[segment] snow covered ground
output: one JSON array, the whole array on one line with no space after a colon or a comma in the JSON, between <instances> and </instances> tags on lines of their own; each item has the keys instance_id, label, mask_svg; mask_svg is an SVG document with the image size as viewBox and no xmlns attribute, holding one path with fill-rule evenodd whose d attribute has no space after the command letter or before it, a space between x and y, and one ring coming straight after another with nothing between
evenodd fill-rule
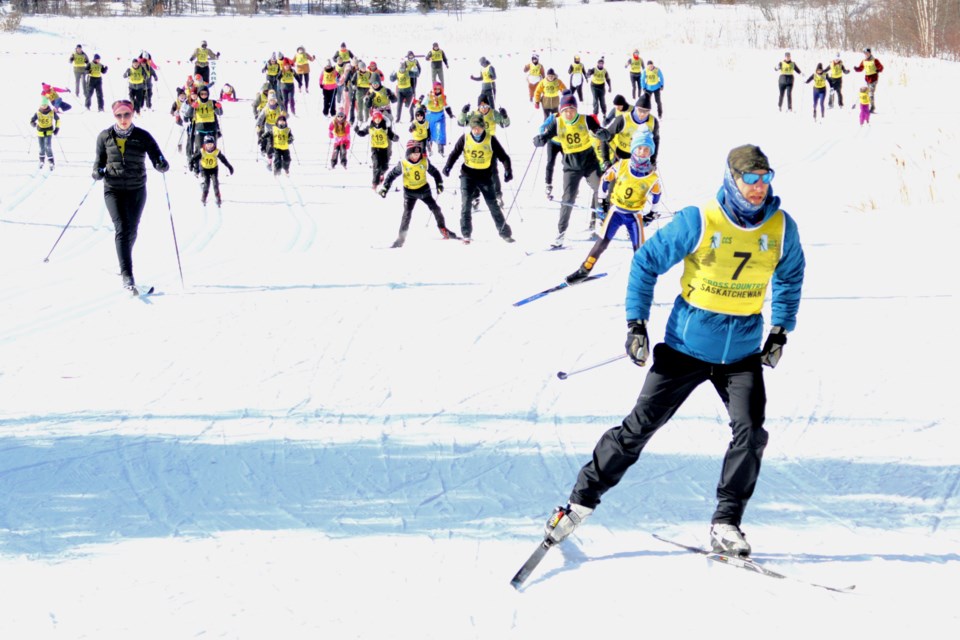
<instances>
[{"instance_id":1,"label":"snow covered ground","mask_svg":"<svg viewBox=\"0 0 960 640\"><path fill-rule=\"evenodd\" d=\"M885 65L874 122L862 129L850 107L813 122L810 85L797 84L794 114L776 111L778 50L754 50L738 43L746 13L714 8L667 12L658 6L615 3L479 14L334 18L24 19L22 32L3 35L0 58L21 90L0 103L0 563L0 638L507 638L649 636L685 638L704 632L737 638L938 635L957 627L953 589L960 563L960 453L954 367L959 353L950 331L957 293L950 243L957 235L959 126L942 90L958 65L876 53ZM656 540L650 534L703 543L728 430L722 405L710 388L699 389L582 530L547 557L521 593L507 583L536 545L551 507L563 502L599 435L629 412L646 372L623 360L561 381L555 376L621 354L630 244L616 241L599 262L609 277L517 309L510 303L560 281L587 253L586 211L574 212L572 251L542 252L555 234L557 207L543 198L543 163L530 142L540 118L528 102L522 67L534 47L545 64L563 72L578 52L590 66L605 54L616 94L628 86L623 64L634 46L663 69L666 83L660 159L667 211L702 202L718 189L727 150L746 141L761 145L777 170L774 188L799 224L808 264L801 315L779 368L767 374L770 441L760 482L744 524L758 559L791 577L857 589L849 596L720 567ZM238 171L223 180L224 208L201 208L197 181L183 170L167 110L202 37L223 54L218 76L250 98L268 52L305 46L322 59L343 42L388 71L409 48L422 53L437 39L451 58L447 90L454 108L477 99L477 57L488 56L499 72L498 97L514 124L498 134L512 156L516 179L505 187L517 245L500 242L485 211L476 216L473 246L440 240L426 209L417 208L406 247L391 251L402 206L399 192L382 200L371 191L366 141L356 141L347 171L326 169L327 138L316 85L291 120L297 153L290 180L276 181L255 158L249 102L225 105L223 150ZM63 116L55 173L38 174L28 121L39 100L39 81L73 87L68 57L77 42L108 63L107 99L122 97L124 64L143 47L160 63L156 108L137 121L157 138L175 165L165 178L150 171L150 197L135 253L138 281L157 285L161 295L132 301L121 294L110 222L97 184L47 264L41 262L89 188L94 138L112 119L78 106ZM661 279L650 327L657 340L677 291L678 271ZM440 199L450 227L458 230L459 193L454 175ZM791 50L805 77L833 52ZM170 222L175 224L186 287L181 288ZM847 104L854 104L861 76L844 80ZM726 39L693 37L710 24ZM848 68L861 58L846 50Z\"/></svg>"}]
</instances>

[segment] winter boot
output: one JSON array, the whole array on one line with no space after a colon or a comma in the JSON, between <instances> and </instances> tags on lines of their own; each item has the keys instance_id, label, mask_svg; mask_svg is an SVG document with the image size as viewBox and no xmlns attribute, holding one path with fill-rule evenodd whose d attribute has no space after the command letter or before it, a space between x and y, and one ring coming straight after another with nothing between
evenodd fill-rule
<instances>
[{"instance_id":1,"label":"winter boot","mask_svg":"<svg viewBox=\"0 0 960 640\"><path fill-rule=\"evenodd\" d=\"M394 242L391 246L391 248L401 248L404 244L405 240L403 236L399 236Z\"/></svg>"},{"instance_id":2,"label":"winter boot","mask_svg":"<svg viewBox=\"0 0 960 640\"><path fill-rule=\"evenodd\" d=\"M458 239L457 234L450 230L445 227L441 226L439 230L441 234L444 239Z\"/></svg>"},{"instance_id":3,"label":"winter boot","mask_svg":"<svg viewBox=\"0 0 960 640\"><path fill-rule=\"evenodd\" d=\"M49 161L49 170L52 171L53 171L55 167L55 163L53 158L50 158Z\"/></svg>"},{"instance_id":4,"label":"winter boot","mask_svg":"<svg viewBox=\"0 0 960 640\"><path fill-rule=\"evenodd\" d=\"M39 167L37 168L42 169L44 166L45 158L44 156L40 156L39 159Z\"/></svg>"},{"instance_id":5,"label":"winter boot","mask_svg":"<svg viewBox=\"0 0 960 640\"><path fill-rule=\"evenodd\" d=\"M220 192L216 190L215 195L215 200L217 207L221 206L222 202L222 198Z\"/></svg>"},{"instance_id":6,"label":"winter boot","mask_svg":"<svg viewBox=\"0 0 960 640\"><path fill-rule=\"evenodd\" d=\"M751 547L745 539L745 536L737 525L726 523L716 523L711 526L710 533L710 538L714 552L727 555L745 557L750 555L751 551Z\"/></svg>"},{"instance_id":7,"label":"winter boot","mask_svg":"<svg viewBox=\"0 0 960 640\"><path fill-rule=\"evenodd\" d=\"M558 506L554 511L548 521L545 528L545 539L550 541L554 544L561 542L569 536L593 511L593 509L574 504L569 504L565 507Z\"/></svg>"},{"instance_id":8,"label":"winter boot","mask_svg":"<svg viewBox=\"0 0 960 640\"><path fill-rule=\"evenodd\" d=\"M551 245L551 248L558 249L562 248L564 242L565 232L560 232L555 239Z\"/></svg>"}]
</instances>

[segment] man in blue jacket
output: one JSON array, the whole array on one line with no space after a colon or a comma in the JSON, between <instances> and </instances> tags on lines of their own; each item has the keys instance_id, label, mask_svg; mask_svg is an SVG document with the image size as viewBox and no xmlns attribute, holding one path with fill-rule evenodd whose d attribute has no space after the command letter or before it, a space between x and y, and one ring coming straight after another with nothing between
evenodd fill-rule
<instances>
[{"instance_id":1,"label":"man in blue jacket","mask_svg":"<svg viewBox=\"0 0 960 640\"><path fill-rule=\"evenodd\" d=\"M763 427L766 399L762 366L776 367L789 331L795 328L805 264L796 223L781 207L770 186L774 173L765 154L756 146L744 145L729 152L723 185L714 199L701 208L687 207L676 214L675 219L646 242L633 258L626 299L628 330L626 351L636 365L644 366L650 353L646 326L658 277L683 261L682 287L666 326L664 342L655 346L652 365L635 407L619 426L608 430L597 443L591 461L582 468L566 507L557 507L547 524L545 537L557 543L565 538L595 509L606 491L615 486L638 457L653 434L671 418L696 387L710 380L728 410L732 434L717 489L718 503L709 533L715 551L747 557L751 550L740 528L741 519L755 488L768 435ZM772 282L772 327L761 350L764 322L760 311Z\"/></svg>"}]
</instances>

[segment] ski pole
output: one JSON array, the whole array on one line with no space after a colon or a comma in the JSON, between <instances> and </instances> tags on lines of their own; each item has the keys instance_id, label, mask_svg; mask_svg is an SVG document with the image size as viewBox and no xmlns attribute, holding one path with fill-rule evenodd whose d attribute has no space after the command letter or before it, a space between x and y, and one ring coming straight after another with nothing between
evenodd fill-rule
<instances>
[{"instance_id":1,"label":"ski pole","mask_svg":"<svg viewBox=\"0 0 960 640\"><path fill-rule=\"evenodd\" d=\"M77 207L63 228L60 234L43 261L45 263L49 262L49 259L53 252L82 206L97 181L98 180L94 180L84 195Z\"/></svg>"},{"instance_id":2,"label":"ski pole","mask_svg":"<svg viewBox=\"0 0 960 640\"><path fill-rule=\"evenodd\" d=\"M294 155L297 161L298 166L302 165L299 159L298 153L295 146L295 143L291 142L290 147L293 149Z\"/></svg>"},{"instance_id":3,"label":"ski pole","mask_svg":"<svg viewBox=\"0 0 960 640\"><path fill-rule=\"evenodd\" d=\"M333 139L331 135L328 140L328 145L326 157L329 163L332 159L331 151L333 144ZM333 166L329 167L327 168L333 168L331 167Z\"/></svg>"},{"instance_id":4,"label":"ski pole","mask_svg":"<svg viewBox=\"0 0 960 640\"><path fill-rule=\"evenodd\" d=\"M58 147L65 163L69 162L67 158L61 143L60 144L58 136L54 136L57 142Z\"/></svg>"},{"instance_id":5,"label":"ski pole","mask_svg":"<svg viewBox=\"0 0 960 640\"><path fill-rule=\"evenodd\" d=\"M181 261L177 239L172 211L172 207L170 201L169 190L167 184L165 173L163 175L164 186L170 219L173 239L178 266L179 273L181 282L181 286L185 288Z\"/></svg>"},{"instance_id":6,"label":"ski pole","mask_svg":"<svg viewBox=\"0 0 960 640\"><path fill-rule=\"evenodd\" d=\"M601 362L590 365L586 367L568 372L560 371L557 372L557 377L561 380L565 380L570 376L574 375L606 365L627 357L627 353L624 353Z\"/></svg>"},{"instance_id":7,"label":"ski pole","mask_svg":"<svg viewBox=\"0 0 960 640\"><path fill-rule=\"evenodd\" d=\"M500 230L502 233L502 229L507 223L507 221L513 209L519 195L519 194L528 172L532 164L533 160L540 148L539 147L535 147L521 179L515 190L511 205L508 211L504 217L504 223Z\"/></svg>"}]
</instances>

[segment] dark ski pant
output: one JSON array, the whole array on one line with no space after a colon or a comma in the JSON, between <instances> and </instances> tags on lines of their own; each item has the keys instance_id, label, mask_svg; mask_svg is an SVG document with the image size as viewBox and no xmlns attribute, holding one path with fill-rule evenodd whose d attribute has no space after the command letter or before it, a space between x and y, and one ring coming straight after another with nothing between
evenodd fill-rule
<instances>
[{"instance_id":1,"label":"dark ski pant","mask_svg":"<svg viewBox=\"0 0 960 640\"><path fill-rule=\"evenodd\" d=\"M658 117L662 117L663 110L662 105L662 100L661 95L662 89L655 89L657 90L645 92L651 96L651 107L654 100L656 101L657 107Z\"/></svg>"},{"instance_id":2,"label":"dark ski pant","mask_svg":"<svg viewBox=\"0 0 960 640\"><path fill-rule=\"evenodd\" d=\"M829 107L833 109L834 99L834 95L836 95L837 102L839 107L843 108L842 83L842 78L828 78L828 82L830 87L830 93L828 101Z\"/></svg>"},{"instance_id":3,"label":"dark ski pant","mask_svg":"<svg viewBox=\"0 0 960 640\"><path fill-rule=\"evenodd\" d=\"M104 101L102 85L102 77L96 78L92 77L89 79L85 99L85 107L90 110L92 103L92 99L95 93L97 100L98 111L104 111Z\"/></svg>"},{"instance_id":4,"label":"dark ski pant","mask_svg":"<svg viewBox=\"0 0 960 640\"><path fill-rule=\"evenodd\" d=\"M642 80L642 73L631 73L629 74L630 78L630 82L632 97L632 99L636 99L643 95Z\"/></svg>"},{"instance_id":5,"label":"dark ski pant","mask_svg":"<svg viewBox=\"0 0 960 640\"><path fill-rule=\"evenodd\" d=\"M568 228L572 210L572 204L576 202L581 179L586 180L593 191L593 197L591 203L592 208L596 208L596 195L600 182L599 165L591 164L585 169L573 169L563 168L563 203L561 207L558 228L559 233L563 234ZM590 153L594 153L593 148L586 150Z\"/></svg>"},{"instance_id":6,"label":"dark ski pant","mask_svg":"<svg viewBox=\"0 0 960 640\"><path fill-rule=\"evenodd\" d=\"M52 130L47 134L38 136L39 156L39 160L41 164L43 163L45 158L49 158L52 165L54 161L54 158L52 144Z\"/></svg>"},{"instance_id":7,"label":"dark ski pant","mask_svg":"<svg viewBox=\"0 0 960 640\"><path fill-rule=\"evenodd\" d=\"M149 82L144 82L144 106L148 109L152 109L153 85L152 80Z\"/></svg>"},{"instance_id":8,"label":"dark ski pant","mask_svg":"<svg viewBox=\"0 0 960 640\"><path fill-rule=\"evenodd\" d=\"M336 88L322 88L323 102L323 116L335 116L336 112L335 98Z\"/></svg>"},{"instance_id":9,"label":"dark ski pant","mask_svg":"<svg viewBox=\"0 0 960 640\"><path fill-rule=\"evenodd\" d=\"M460 175L462 200L461 215L461 233L464 239L471 239L473 226L472 216L474 199L482 195L494 221L499 235L504 239L512 236L511 228L506 222L501 208L496 197L496 187L494 179L494 171L492 167L486 175Z\"/></svg>"},{"instance_id":10,"label":"dark ski pant","mask_svg":"<svg viewBox=\"0 0 960 640\"><path fill-rule=\"evenodd\" d=\"M366 99L369 89L358 87L351 105L350 123L355 123L354 110L356 111L356 120L362 123L367 121L369 111L369 107L366 103Z\"/></svg>"},{"instance_id":11,"label":"dark ski pant","mask_svg":"<svg viewBox=\"0 0 960 640\"><path fill-rule=\"evenodd\" d=\"M579 101L583 102L583 83L571 86L569 91L576 94Z\"/></svg>"},{"instance_id":12,"label":"dark ski pant","mask_svg":"<svg viewBox=\"0 0 960 640\"><path fill-rule=\"evenodd\" d=\"M125 284L134 282L133 269L132 250L137 237L138 227L143 210L145 206L147 193L146 186L129 190L105 188L104 193L105 204L107 208L115 229L115 243L121 275Z\"/></svg>"},{"instance_id":13,"label":"dark ski pant","mask_svg":"<svg viewBox=\"0 0 960 640\"><path fill-rule=\"evenodd\" d=\"M287 83L284 82L280 83L281 89L279 98L281 103L286 111L291 114L296 114L295 94L294 83Z\"/></svg>"},{"instance_id":14,"label":"dark ski pant","mask_svg":"<svg viewBox=\"0 0 960 640\"><path fill-rule=\"evenodd\" d=\"M201 169L203 177L202 194L202 202L206 202L209 192L211 184L212 183L215 197L218 204L220 203L221 199L219 176L219 166L211 169Z\"/></svg>"},{"instance_id":15,"label":"dark ski pant","mask_svg":"<svg viewBox=\"0 0 960 640\"><path fill-rule=\"evenodd\" d=\"M74 68L75 82L75 95L80 96L85 95L88 89L88 84L89 80L87 72L85 68L78 69Z\"/></svg>"},{"instance_id":16,"label":"dark ski pant","mask_svg":"<svg viewBox=\"0 0 960 640\"><path fill-rule=\"evenodd\" d=\"M792 102L793 76L789 75L781 74L779 80L779 95L778 108L782 109L784 98L786 95L788 110L792 110Z\"/></svg>"},{"instance_id":17,"label":"dark ski pant","mask_svg":"<svg viewBox=\"0 0 960 640\"><path fill-rule=\"evenodd\" d=\"M442 62L435 62L431 61L431 82L435 82L439 81L442 85L444 82L444 71Z\"/></svg>"},{"instance_id":18,"label":"dark ski pant","mask_svg":"<svg viewBox=\"0 0 960 640\"><path fill-rule=\"evenodd\" d=\"M480 97L485 97L492 110L495 109L495 85L491 83L482 83Z\"/></svg>"},{"instance_id":19,"label":"dark ski pant","mask_svg":"<svg viewBox=\"0 0 960 640\"><path fill-rule=\"evenodd\" d=\"M591 83L591 89L593 100L593 115L601 114L605 114L607 110L605 95L606 95L606 84L595 84Z\"/></svg>"},{"instance_id":20,"label":"dark ski pant","mask_svg":"<svg viewBox=\"0 0 960 640\"><path fill-rule=\"evenodd\" d=\"M309 94L310 72L299 74L295 73L294 76L299 90L306 86L306 90Z\"/></svg>"},{"instance_id":21,"label":"dark ski pant","mask_svg":"<svg viewBox=\"0 0 960 640\"><path fill-rule=\"evenodd\" d=\"M547 158L545 180L546 185L552 185L553 181L553 177L555 170L556 160L558 156L562 156L562 147L558 144L551 141L546 144L546 152Z\"/></svg>"},{"instance_id":22,"label":"dark ski pant","mask_svg":"<svg viewBox=\"0 0 960 640\"><path fill-rule=\"evenodd\" d=\"M195 64L194 75L200 74L202 78L205 83L209 83L210 78L209 75L209 65L205 63L202 67L198 64Z\"/></svg>"},{"instance_id":23,"label":"dark ski pant","mask_svg":"<svg viewBox=\"0 0 960 640\"><path fill-rule=\"evenodd\" d=\"M405 105L408 107L410 120L413 120L413 107L414 93L412 89L404 89L398 91L398 96L395 122L401 122L401 116Z\"/></svg>"},{"instance_id":24,"label":"dark ski pant","mask_svg":"<svg viewBox=\"0 0 960 640\"><path fill-rule=\"evenodd\" d=\"M391 154L391 147L383 148L377 148L373 147L371 150L373 185L374 189L379 185L387 172Z\"/></svg>"},{"instance_id":25,"label":"dark ski pant","mask_svg":"<svg viewBox=\"0 0 960 640\"><path fill-rule=\"evenodd\" d=\"M570 502L593 508L599 504L604 493L618 484L630 466L637 461L644 447L655 432L669 420L695 388L709 380L717 391L729 414L732 437L725 455L717 490L718 504L711 523L729 523L739 526L747 504L755 489L768 436L764 427L766 396L759 354L729 365L711 364L679 352L662 343L655 346L653 362L633 411L623 420L622 424L607 431L599 440L593 452L592 460L582 468L570 497Z\"/></svg>"},{"instance_id":26,"label":"dark ski pant","mask_svg":"<svg viewBox=\"0 0 960 640\"><path fill-rule=\"evenodd\" d=\"M349 143L342 144L334 144L331 160L331 168L336 167L339 161L345 168L347 165L347 158L349 150Z\"/></svg>"},{"instance_id":27,"label":"dark ski pant","mask_svg":"<svg viewBox=\"0 0 960 640\"><path fill-rule=\"evenodd\" d=\"M413 208L418 201L423 201L433 215L436 221L438 229L442 231L445 229L445 220L441 209L433 196L428 185L416 190L404 189L404 207L399 232L398 239L402 241L405 240L411 221Z\"/></svg>"},{"instance_id":28,"label":"dark ski pant","mask_svg":"<svg viewBox=\"0 0 960 640\"><path fill-rule=\"evenodd\" d=\"M283 170L288 174L291 163L291 155L289 149L273 149L273 166L274 174L277 175Z\"/></svg>"},{"instance_id":29,"label":"dark ski pant","mask_svg":"<svg viewBox=\"0 0 960 640\"><path fill-rule=\"evenodd\" d=\"M144 101L144 96L145 92L143 84L139 85L129 85L129 98L133 105L135 113L140 114Z\"/></svg>"},{"instance_id":30,"label":"dark ski pant","mask_svg":"<svg viewBox=\"0 0 960 640\"><path fill-rule=\"evenodd\" d=\"M816 117L817 108L818 102L820 107L820 114L822 118L824 115L825 108L824 104L826 96L826 88L813 88L813 114L815 119Z\"/></svg>"}]
</instances>

